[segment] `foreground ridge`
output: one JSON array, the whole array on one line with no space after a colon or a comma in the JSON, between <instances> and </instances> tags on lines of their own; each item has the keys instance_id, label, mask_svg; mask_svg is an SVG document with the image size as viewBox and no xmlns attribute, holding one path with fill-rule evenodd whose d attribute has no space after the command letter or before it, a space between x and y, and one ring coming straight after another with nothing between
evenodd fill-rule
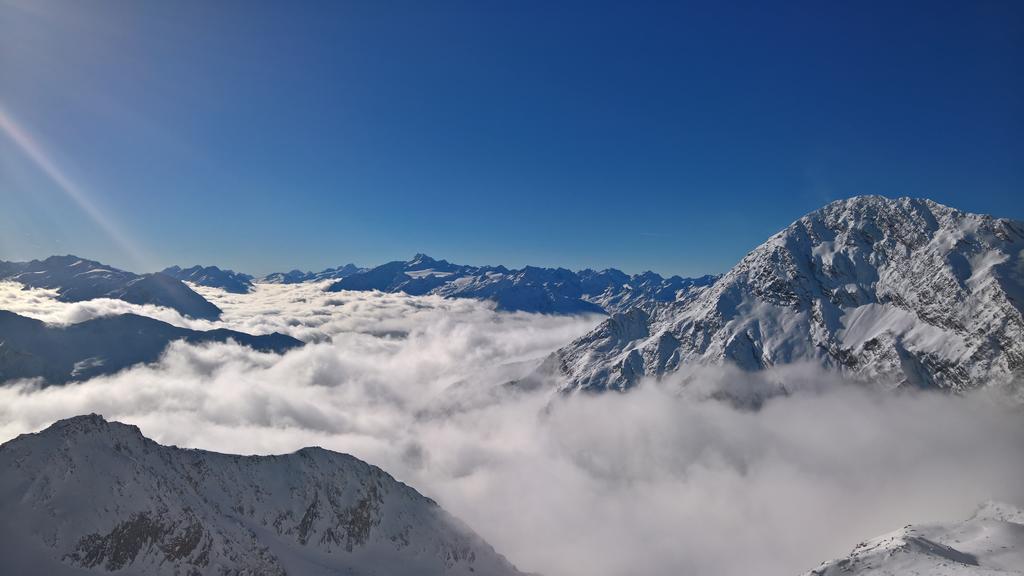
<instances>
[{"instance_id":1,"label":"foreground ridge","mask_svg":"<svg viewBox=\"0 0 1024 576\"><path fill-rule=\"evenodd\" d=\"M62 420L39 433L22 435L0 447L0 551L7 569L19 574L78 574L83 569L96 573L141 574L303 574L482 574L511 575L520 573L482 539L431 500L382 471L351 456L311 447L284 456L239 456L162 446L144 437L137 427L108 421L94 414Z\"/></svg>"},{"instance_id":2,"label":"foreground ridge","mask_svg":"<svg viewBox=\"0 0 1024 576\"><path fill-rule=\"evenodd\" d=\"M957 523L911 525L861 543L846 557L825 563L803 576L827 576L846 575L877 576L901 574L926 574L934 576L989 576L1021 573L1024 561L1024 511L1008 504L990 501L981 506L971 519Z\"/></svg>"}]
</instances>

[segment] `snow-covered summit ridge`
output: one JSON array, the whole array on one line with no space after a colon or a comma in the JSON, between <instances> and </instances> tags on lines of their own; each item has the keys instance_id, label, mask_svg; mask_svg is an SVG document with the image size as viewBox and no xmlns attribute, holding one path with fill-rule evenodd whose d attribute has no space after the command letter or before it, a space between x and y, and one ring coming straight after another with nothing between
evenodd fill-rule
<instances>
[{"instance_id":1,"label":"snow-covered summit ridge","mask_svg":"<svg viewBox=\"0 0 1024 576\"><path fill-rule=\"evenodd\" d=\"M1021 574L1024 568L1024 511L1009 504L988 501L971 519L962 522L919 525L910 525L890 533L862 542L846 557L828 562L809 572L804 576L829 576L844 575L875 576L902 574L926 574L934 576L988 576Z\"/></svg>"},{"instance_id":2,"label":"snow-covered summit ridge","mask_svg":"<svg viewBox=\"0 0 1024 576\"><path fill-rule=\"evenodd\" d=\"M781 364L810 361L858 378L907 385L960 390L1010 381L1024 373L1024 222L963 212L927 199L861 196L834 202L799 219L750 252L714 285L691 296L645 311L646 320L618 314L562 350L548 363L568 378L567 389L626 389L645 376L660 376L694 365L731 363L751 371Z\"/></svg>"},{"instance_id":3,"label":"snow-covered summit ridge","mask_svg":"<svg viewBox=\"0 0 1024 576\"><path fill-rule=\"evenodd\" d=\"M108 421L94 414L63 420L38 433L22 435L0 446L0 549L6 568L18 574L68 574L116 572L120 574L312 574L518 574L515 568L461 522L444 512L436 503L381 470L350 456L312 447L282 456L238 456L163 446L144 437L137 427Z\"/></svg>"}]
</instances>

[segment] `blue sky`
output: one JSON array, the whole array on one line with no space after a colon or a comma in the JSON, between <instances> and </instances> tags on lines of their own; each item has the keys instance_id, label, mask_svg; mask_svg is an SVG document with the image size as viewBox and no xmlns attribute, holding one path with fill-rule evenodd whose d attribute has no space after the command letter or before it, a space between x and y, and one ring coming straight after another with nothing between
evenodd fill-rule
<instances>
[{"instance_id":1,"label":"blue sky","mask_svg":"<svg viewBox=\"0 0 1024 576\"><path fill-rule=\"evenodd\" d=\"M770 234L829 200L863 193L924 196L971 211L1024 219L1024 2L654 2L177 2L0 0L0 259L21 259L70 252L138 270L204 262L256 273L292 268L317 269L352 261L366 266L423 252L461 263L643 269L688 275L723 271Z\"/></svg>"}]
</instances>

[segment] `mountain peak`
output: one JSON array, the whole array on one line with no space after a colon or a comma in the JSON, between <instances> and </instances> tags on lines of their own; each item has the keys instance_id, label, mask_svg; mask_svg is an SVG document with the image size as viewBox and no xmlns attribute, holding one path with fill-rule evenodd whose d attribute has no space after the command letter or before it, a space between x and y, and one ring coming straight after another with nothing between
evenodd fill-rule
<instances>
[{"instance_id":1,"label":"mountain peak","mask_svg":"<svg viewBox=\"0 0 1024 576\"><path fill-rule=\"evenodd\" d=\"M47 428L43 430L40 434L45 435L51 432L60 432L65 434L74 433L84 433L107 432L118 429L122 430L126 430L138 435L142 436L140 429L136 426L106 420L101 414L91 413L86 415L81 415L68 418L57 421Z\"/></svg>"},{"instance_id":2,"label":"mountain peak","mask_svg":"<svg viewBox=\"0 0 1024 576\"><path fill-rule=\"evenodd\" d=\"M411 265L434 264L440 262L424 253L417 253L407 264Z\"/></svg>"},{"instance_id":3,"label":"mountain peak","mask_svg":"<svg viewBox=\"0 0 1024 576\"><path fill-rule=\"evenodd\" d=\"M861 225L866 221L882 218L905 218L912 217L919 221L931 222L940 217L954 217L965 213L956 209L927 198L903 197L894 198L878 195L862 195L834 201L808 214L797 222L811 218L820 217L832 222L843 221L848 227Z\"/></svg>"},{"instance_id":4,"label":"mountain peak","mask_svg":"<svg viewBox=\"0 0 1024 576\"><path fill-rule=\"evenodd\" d=\"M624 342L612 339L606 326L558 351L559 364L568 368L569 387L627 388L644 376L659 376L693 363L731 363L752 371L796 361L811 361L860 379L895 384L957 391L1008 382L1024 373L1024 348L1018 336L1024 328L1022 277L1017 267L1024 254L1024 225L1015 221L959 211L927 199L859 196L831 203L796 220L750 252L717 282L689 299L666 306L651 322L645 336Z\"/></svg>"},{"instance_id":5,"label":"mountain peak","mask_svg":"<svg viewBox=\"0 0 1024 576\"><path fill-rule=\"evenodd\" d=\"M57 421L48 427L33 435L43 445L51 445L55 442L73 445L95 444L102 446L113 446L126 444L135 445L141 445L149 442L137 426L114 421L108 421L101 415L93 413L68 418Z\"/></svg>"},{"instance_id":6,"label":"mountain peak","mask_svg":"<svg viewBox=\"0 0 1024 576\"><path fill-rule=\"evenodd\" d=\"M864 195L856 195L831 201L820 209L827 210L833 207L845 206L846 207L878 207L917 204L943 206L937 202L926 198L921 198L906 196L892 197L876 194L868 194Z\"/></svg>"}]
</instances>

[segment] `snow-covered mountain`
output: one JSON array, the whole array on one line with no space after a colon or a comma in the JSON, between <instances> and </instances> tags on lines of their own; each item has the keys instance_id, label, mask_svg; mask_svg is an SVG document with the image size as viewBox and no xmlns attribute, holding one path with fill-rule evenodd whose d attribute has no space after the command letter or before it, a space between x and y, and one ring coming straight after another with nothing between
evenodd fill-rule
<instances>
[{"instance_id":1,"label":"snow-covered mountain","mask_svg":"<svg viewBox=\"0 0 1024 576\"><path fill-rule=\"evenodd\" d=\"M23 435L0 446L0 554L4 573L27 576L102 573L130 575L271 575L275 576L378 575L514 575L520 573L476 534L429 499L375 467L350 456L312 447L284 456L237 456L162 446L144 437L137 428L90 415L60 421L40 433Z\"/></svg>"},{"instance_id":2,"label":"snow-covered mountain","mask_svg":"<svg viewBox=\"0 0 1024 576\"><path fill-rule=\"evenodd\" d=\"M56 289L61 300L68 302L76 302L99 298L114 298L137 304L149 304L171 308L187 316L203 319L218 319L222 311L179 280L160 273L139 275L104 265L98 262L67 255L26 262L0 262L0 279L18 282L28 287Z\"/></svg>"},{"instance_id":3,"label":"snow-covered mountain","mask_svg":"<svg viewBox=\"0 0 1024 576\"><path fill-rule=\"evenodd\" d=\"M0 310L0 383L14 379L29 378L42 378L44 383L55 384L87 379L97 375L114 373L131 365L156 361L170 342L178 340L195 343L234 341L259 351L281 353L302 345L301 341L280 333L256 336L227 329L200 331L178 327L155 319L131 314L101 317L70 325L51 325L7 311Z\"/></svg>"},{"instance_id":4,"label":"snow-covered mountain","mask_svg":"<svg viewBox=\"0 0 1024 576\"><path fill-rule=\"evenodd\" d=\"M660 376L696 365L733 363L748 371L799 361L814 362L856 378L916 386L960 390L1007 382L1024 373L1024 222L962 212L929 200L864 196L834 202L803 217L758 246L710 288L691 292L671 303L617 314L589 333L555 353L545 365L567 377L566 390L626 389L648 375Z\"/></svg>"},{"instance_id":5,"label":"snow-covered mountain","mask_svg":"<svg viewBox=\"0 0 1024 576\"><path fill-rule=\"evenodd\" d=\"M293 284L305 282L329 280L339 279L366 271L367 270L350 263L333 268L328 268L319 272L307 272L296 269L288 272L277 272L269 274L258 280L261 282L279 284Z\"/></svg>"},{"instance_id":6,"label":"snow-covered mountain","mask_svg":"<svg viewBox=\"0 0 1024 576\"><path fill-rule=\"evenodd\" d=\"M518 270L511 270L502 266L474 266L458 265L417 253L409 262L395 261L340 280L329 287L330 291L354 290L365 291L402 292L414 295L434 294L452 298L470 298L494 301L499 310L563 314L612 312L650 303L674 301L680 293L710 285L717 277L683 278L676 276L665 278L651 272L631 276L614 269L600 271L586 270L575 272L561 268L541 268L528 266Z\"/></svg>"},{"instance_id":7,"label":"snow-covered mountain","mask_svg":"<svg viewBox=\"0 0 1024 576\"><path fill-rule=\"evenodd\" d=\"M174 266L164 269L161 273L179 280L190 282L197 285L220 288L228 292L242 294L247 293L253 289L253 276L219 268L215 266L201 266L197 265L189 268L183 269L178 266Z\"/></svg>"},{"instance_id":8,"label":"snow-covered mountain","mask_svg":"<svg viewBox=\"0 0 1024 576\"><path fill-rule=\"evenodd\" d=\"M904 575L955 576L989 576L1021 574L1024 569L1024 511L1006 504L990 502L982 506L971 519L958 523L910 525L890 533L858 544L848 556L825 563L803 576L887 576Z\"/></svg>"}]
</instances>

